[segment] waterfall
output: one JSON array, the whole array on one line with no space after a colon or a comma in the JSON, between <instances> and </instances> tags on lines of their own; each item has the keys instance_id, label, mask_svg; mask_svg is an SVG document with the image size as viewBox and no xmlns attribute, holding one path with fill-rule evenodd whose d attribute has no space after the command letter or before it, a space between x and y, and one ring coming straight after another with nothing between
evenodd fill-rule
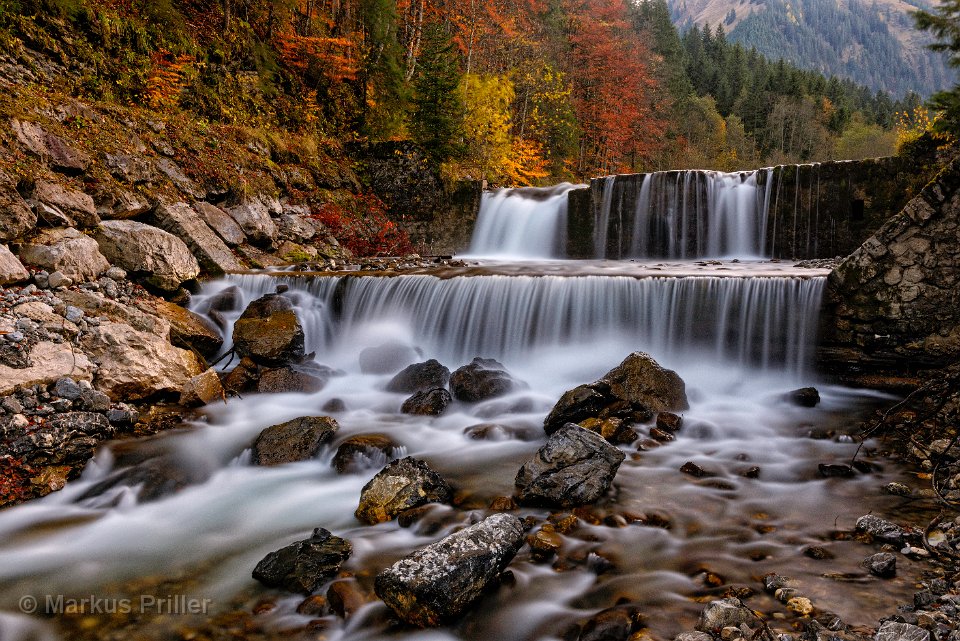
<instances>
[{"instance_id":1,"label":"waterfall","mask_svg":"<svg viewBox=\"0 0 960 641\"><path fill-rule=\"evenodd\" d=\"M480 209L469 252L472 256L483 257L520 259L543 258L557 258L562 256L566 237L567 192L582 185L564 183L552 187L536 188L501 189L483 194Z\"/></svg>"},{"instance_id":2,"label":"waterfall","mask_svg":"<svg viewBox=\"0 0 960 641\"><path fill-rule=\"evenodd\" d=\"M765 240L767 214L770 203L770 170L731 173L692 170L659 172L635 176L610 176L603 179L601 201L594 231L595 254L597 258L656 258L683 259L713 257L762 257L768 254ZM758 187L759 172L764 172L765 186ZM632 220L623 218L632 202Z\"/></svg>"},{"instance_id":3,"label":"waterfall","mask_svg":"<svg viewBox=\"0 0 960 641\"><path fill-rule=\"evenodd\" d=\"M445 279L422 274L396 277L354 276L282 279L289 287L307 331L307 350L325 353L358 340L357 335L395 336L413 340L426 352L455 362L479 355L498 358L522 358L540 349L566 349L571 356L597 342L611 340L643 350L672 363L712 359L742 366L782 369L800 375L809 362L824 279L792 277L665 277L637 278L626 276L461 276ZM279 280L267 275L230 276L252 298L272 290Z\"/></svg>"}]
</instances>

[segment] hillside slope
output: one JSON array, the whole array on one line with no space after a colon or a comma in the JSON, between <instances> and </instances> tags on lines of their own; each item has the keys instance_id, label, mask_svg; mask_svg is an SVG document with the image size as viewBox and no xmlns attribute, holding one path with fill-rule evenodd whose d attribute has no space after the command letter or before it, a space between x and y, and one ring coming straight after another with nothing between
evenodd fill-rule
<instances>
[{"instance_id":1,"label":"hillside slope","mask_svg":"<svg viewBox=\"0 0 960 641\"><path fill-rule=\"evenodd\" d=\"M669 0L673 19L681 28L690 24L722 24L729 37L772 58L782 57L799 66L851 79L877 90L887 91L898 97L911 90L924 96L953 84L954 75L945 67L942 55L926 50L927 36L915 29L911 13L927 4L918 0L838 0L831 2L814 0Z\"/></svg>"}]
</instances>

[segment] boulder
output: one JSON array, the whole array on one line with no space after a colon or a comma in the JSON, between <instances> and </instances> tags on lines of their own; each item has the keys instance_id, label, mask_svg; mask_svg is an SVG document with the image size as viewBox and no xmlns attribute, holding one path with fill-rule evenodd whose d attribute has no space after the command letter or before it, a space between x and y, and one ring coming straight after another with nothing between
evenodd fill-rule
<instances>
[{"instance_id":1,"label":"boulder","mask_svg":"<svg viewBox=\"0 0 960 641\"><path fill-rule=\"evenodd\" d=\"M279 231L279 236L284 239L296 242L304 242L309 240L316 235L316 227L305 217L297 213L293 213L288 208L287 213L282 214L278 219Z\"/></svg>"},{"instance_id":2,"label":"boulder","mask_svg":"<svg viewBox=\"0 0 960 641\"><path fill-rule=\"evenodd\" d=\"M334 535L322 528L316 528L309 539L298 541L269 554L257 564L252 574L253 578L268 586L306 594L313 592L324 582L337 574L343 562L347 560L353 551L350 542Z\"/></svg>"},{"instance_id":3,"label":"boulder","mask_svg":"<svg viewBox=\"0 0 960 641\"><path fill-rule=\"evenodd\" d=\"M712 602L702 611L695 627L698 631L710 633L717 633L725 627L738 627L743 624L757 623L757 616L737 598L728 598Z\"/></svg>"},{"instance_id":4,"label":"boulder","mask_svg":"<svg viewBox=\"0 0 960 641\"><path fill-rule=\"evenodd\" d=\"M61 184L42 180L35 183L31 196L33 200L61 213L65 217L64 226L83 228L90 228L95 227L101 222L93 199L90 195L83 192L65 187Z\"/></svg>"},{"instance_id":5,"label":"boulder","mask_svg":"<svg viewBox=\"0 0 960 641\"><path fill-rule=\"evenodd\" d=\"M168 322L170 327L169 336L172 343L176 346L188 349L193 349L206 358L211 358L219 351L223 344L223 339L215 325L209 320L177 304L156 298L147 298L137 302L141 309Z\"/></svg>"},{"instance_id":6,"label":"boulder","mask_svg":"<svg viewBox=\"0 0 960 641\"><path fill-rule=\"evenodd\" d=\"M252 446L252 460L255 465L270 466L305 460L315 457L326 443L330 441L339 428L338 424L333 418L324 416L304 416L266 428L258 436Z\"/></svg>"},{"instance_id":7,"label":"boulder","mask_svg":"<svg viewBox=\"0 0 960 641\"><path fill-rule=\"evenodd\" d=\"M451 374L449 384L454 397L464 402L477 402L504 395L520 387L503 365L493 359L486 359L477 357L469 364L459 368Z\"/></svg>"},{"instance_id":8,"label":"boulder","mask_svg":"<svg viewBox=\"0 0 960 641\"><path fill-rule=\"evenodd\" d=\"M332 464L338 473L342 474L372 467L372 463L379 463L376 467L382 467L392 456L395 446L388 436L380 434L361 434L349 438L340 444L333 458Z\"/></svg>"},{"instance_id":9,"label":"boulder","mask_svg":"<svg viewBox=\"0 0 960 641\"><path fill-rule=\"evenodd\" d=\"M491 516L476 524L446 537L438 542L416 551L380 573L375 580L375 592L402 621L418 627L430 627L453 621L469 608L500 575L522 545L524 532L522 520L513 515L500 513Z\"/></svg>"},{"instance_id":10,"label":"boulder","mask_svg":"<svg viewBox=\"0 0 960 641\"><path fill-rule=\"evenodd\" d=\"M140 184L149 183L155 180L157 176L156 168L149 159L139 155L129 154L107 154L105 156L105 163L113 177L122 182L133 184Z\"/></svg>"},{"instance_id":11,"label":"boulder","mask_svg":"<svg viewBox=\"0 0 960 641\"><path fill-rule=\"evenodd\" d=\"M440 388L416 392L402 403L401 410L402 413L417 415L426 415L437 416L443 413L448 406L452 403L452 396L446 389Z\"/></svg>"},{"instance_id":12,"label":"boulder","mask_svg":"<svg viewBox=\"0 0 960 641\"><path fill-rule=\"evenodd\" d=\"M218 375L213 369L208 369L202 373L191 378L184 386L181 393L179 403L186 407L196 407L203 406L218 400L225 400L225 393Z\"/></svg>"},{"instance_id":13,"label":"boulder","mask_svg":"<svg viewBox=\"0 0 960 641\"><path fill-rule=\"evenodd\" d=\"M386 374L395 372L419 357L416 350L408 345L398 342L392 341L374 347L364 348L359 355L360 372L376 374Z\"/></svg>"},{"instance_id":14,"label":"boulder","mask_svg":"<svg viewBox=\"0 0 960 641\"><path fill-rule=\"evenodd\" d=\"M251 244L261 247L270 247L277 235L277 228L271 218L268 208L259 199L252 199L227 209L227 213L236 222Z\"/></svg>"},{"instance_id":15,"label":"boulder","mask_svg":"<svg viewBox=\"0 0 960 641\"><path fill-rule=\"evenodd\" d=\"M254 388L257 382L259 367L254 361L247 357L243 357L234 369L227 373L222 380L223 387L228 394L235 394L244 393Z\"/></svg>"},{"instance_id":16,"label":"boulder","mask_svg":"<svg viewBox=\"0 0 960 641\"><path fill-rule=\"evenodd\" d=\"M203 372L205 368L193 352L175 347L157 335L137 330L126 324L109 321L101 321L100 325L91 328L91 333L83 338L82 345L85 352L100 363L94 386L115 400L136 400L160 396L178 397L184 387L191 378Z\"/></svg>"},{"instance_id":17,"label":"boulder","mask_svg":"<svg viewBox=\"0 0 960 641\"><path fill-rule=\"evenodd\" d=\"M158 227L171 233L185 242L202 268L212 275L221 275L226 272L240 270L244 268L227 246L199 216L191 206L185 203L159 204L151 214L150 221Z\"/></svg>"},{"instance_id":18,"label":"boulder","mask_svg":"<svg viewBox=\"0 0 960 641\"><path fill-rule=\"evenodd\" d=\"M872 514L861 516L857 521L855 527L857 531L866 533L872 536L876 540L897 545L902 545L907 534L906 530L895 524Z\"/></svg>"},{"instance_id":19,"label":"boulder","mask_svg":"<svg viewBox=\"0 0 960 641\"><path fill-rule=\"evenodd\" d=\"M376 524L390 520L405 510L423 505L430 502L448 502L452 497L452 490L443 478L422 461L410 457L406 457L389 464L369 481L362 489L358 508L355 513L356 519L369 524Z\"/></svg>"},{"instance_id":20,"label":"boulder","mask_svg":"<svg viewBox=\"0 0 960 641\"><path fill-rule=\"evenodd\" d=\"M410 365L395 375L386 386L387 391L396 392L411 393L438 388L443 388L447 386L450 376L450 370L434 359Z\"/></svg>"},{"instance_id":21,"label":"boulder","mask_svg":"<svg viewBox=\"0 0 960 641\"><path fill-rule=\"evenodd\" d=\"M654 412L666 412L681 411L689 407L685 391L685 384L675 372L663 368L650 356L642 352L633 352L622 363L595 382L579 386L565 393L544 420L545 430L549 435L567 423L579 423L589 418L603 419L613 417L638 422L651 419Z\"/></svg>"},{"instance_id":22,"label":"boulder","mask_svg":"<svg viewBox=\"0 0 960 641\"><path fill-rule=\"evenodd\" d=\"M553 433L544 445L520 469L515 480L519 493L520 502L524 504L569 507L590 503L601 497L609 488L625 455L597 434L573 424L568 424Z\"/></svg>"},{"instance_id":23,"label":"boulder","mask_svg":"<svg viewBox=\"0 0 960 641\"><path fill-rule=\"evenodd\" d=\"M195 279L200 273L199 265L184 242L170 233L146 224L130 220L109 220L102 223L95 234L101 252L112 263L126 270L130 275L143 277L146 284L167 292L176 291L183 282Z\"/></svg>"},{"instance_id":24,"label":"boulder","mask_svg":"<svg viewBox=\"0 0 960 641\"><path fill-rule=\"evenodd\" d=\"M304 332L291 302L280 294L269 294L251 302L234 325L233 336L234 349L242 357L248 357L260 364L268 366L278 366L303 360L304 356Z\"/></svg>"},{"instance_id":25,"label":"boulder","mask_svg":"<svg viewBox=\"0 0 960 641\"><path fill-rule=\"evenodd\" d=\"M18 239L36 226L37 222L37 215L26 203L16 189L16 182L5 173L0 170L0 242L4 242Z\"/></svg>"},{"instance_id":26,"label":"boulder","mask_svg":"<svg viewBox=\"0 0 960 641\"><path fill-rule=\"evenodd\" d=\"M30 430L14 436L8 450L10 454L26 458L34 465L83 464L92 456L94 449L99 442L114 435L115 430L104 415L98 412L73 411L56 414L45 420L40 421L37 426Z\"/></svg>"},{"instance_id":27,"label":"boulder","mask_svg":"<svg viewBox=\"0 0 960 641\"><path fill-rule=\"evenodd\" d=\"M47 341L41 341L33 346L29 355L29 366L25 368L12 368L0 363L0 396L11 394L18 387L30 387L36 385L46 386L63 377L69 376L76 380L92 381L94 366L84 351L65 349L63 344L57 344Z\"/></svg>"},{"instance_id":28,"label":"boulder","mask_svg":"<svg viewBox=\"0 0 960 641\"><path fill-rule=\"evenodd\" d=\"M16 256L10 251L6 245L0 245L0 286L26 281L30 279L30 274Z\"/></svg>"},{"instance_id":29,"label":"boulder","mask_svg":"<svg viewBox=\"0 0 960 641\"><path fill-rule=\"evenodd\" d=\"M110 264L101 252L97 242L73 228L45 230L29 242L22 245L20 249L20 259L24 262L44 269L50 272L59 271L75 281L93 280L110 268Z\"/></svg>"},{"instance_id":30,"label":"boulder","mask_svg":"<svg viewBox=\"0 0 960 641\"><path fill-rule=\"evenodd\" d=\"M29 151L48 163L55 170L68 175L78 175L84 173L93 161L87 154L76 149L68 144L63 138L48 132L38 124L31 122L12 119L11 123L12 129L19 143Z\"/></svg>"},{"instance_id":31,"label":"boulder","mask_svg":"<svg viewBox=\"0 0 960 641\"><path fill-rule=\"evenodd\" d=\"M162 158L156 161L156 166L177 188L190 197L196 199L202 198L204 194L197 186L195 182L183 173L182 169L174 162L167 158Z\"/></svg>"},{"instance_id":32,"label":"boulder","mask_svg":"<svg viewBox=\"0 0 960 641\"><path fill-rule=\"evenodd\" d=\"M170 323L151 312L156 308L144 305L147 311L109 299L101 294L81 289L69 289L58 293L58 297L65 303L78 309L89 316L105 317L110 320L128 325L136 330L152 334L165 340L169 340L171 332Z\"/></svg>"},{"instance_id":33,"label":"boulder","mask_svg":"<svg viewBox=\"0 0 960 641\"><path fill-rule=\"evenodd\" d=\"M198 201L194 203L193 208L202 220L230 247L235 247L246 242L246 237L238 224L227 212L220 208L204 201Z\"/></svg>"},{"instance_id":34,"label":"boulder","mask_svg":"<svg viewBox=\"0 0 960 641\"><path fill-rule=\"evenodd\" d=\"M805 407L812 408L819 404L820 400L820 396L818 390L814 387L805 387L789 392L784 396L784 400L800 407Z\"/></svg>"},{"instance_id":35,"label":"boulder","mask_svg":"<svg viewBox=\"0 0 960 641\"><path fill-rule=\"evenodd\" d=\"M127 190L103 188L95 196L95 201L97 205L97 213L103 219L126 219L136 217L149 211L152 207L151 203L136 193Z\"/></svg>"},{"instance_id":36,"label":"boulder","mask_svg":"<svg viewBox=\"0 0 960 641\"><path fill-rule=\"evenodd\" d=\"M896 574L896 556L888 552L881 552L868 557L861 562L861 565L873 575L883 578L893 578Z\"/></svg>"},{"instance_id":37,"label":"boulder","mask_svg":"<svg viewBox=\"0 0 960 641\"><path fill-rule=\"evenodd\" d=\"M269 369L261 372L257 385L257 391L261 393L314 393L323 389L332 373L331 369L308 362L292 366Z\"/></svg>"},{"instance_id":38,"label":"boulder","mask_svg":"<svg viewBox=\"0 0 960 641\"><path fill-rule=\"evenodd\" d=\"M893 621L885 621L877 631L874 637L874 641L930 641L931 636L929 631L918 626L907 623L901 623Z\"/></svg>"}]
</instances>

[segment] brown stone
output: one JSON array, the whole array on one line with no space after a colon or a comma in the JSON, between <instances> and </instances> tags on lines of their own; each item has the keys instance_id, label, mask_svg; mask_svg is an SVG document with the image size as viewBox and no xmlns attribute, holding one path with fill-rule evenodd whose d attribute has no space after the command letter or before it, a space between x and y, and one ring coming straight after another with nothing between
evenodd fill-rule
<instances>
[{"instance_id":1,"label":"brown stone","mask_svg":"<svg viewBox=\"0 0 960 641\"><path fill-rule=\"evenodd\" d=\"M220 400L225 401L225 393L218 375L213 369L208 369L203 373L193 377L184 385L180 398L180 404L186 407L199 407Z\"/></svg>"},{"instance_id":2,"label":"brown stone","mask_svg":"<svg viewBox=\"0 0 960 641\"><path fill-rule=\"evenodd\" d=\"M324 416L305 416L266 428L258 436L252 446L252 459L254 464L268 466L276 465L305 460L316 456L324 445L330 441L339 428L338 424L333 418Z\"/></svg>"},{"instance_id":3,"label":"brown stone","mask_svg":"<svg viewBox=\"0 0 960 641\"><path fill-rule=\"evenodd\" d=\"M333 459L332 464L338 473L342 474L354 471L359 467L367 467L361 462L366 462L389 459L394 449L394 443L387 436L380 434L361 434L350 437L340 444Z\"/></svg>"},{"instance_id":4,"label":"brown stone","mask_svg":"<svg viewBox=\"0 0 960 641\"><path fill-rule=\"evenodd\" d=\"M234 326L233 333L234 348L239 355L250 358L262 365L277 366L302 360L304 356L304 336L303 329L290 301L279 294L268 294L250 303Z\"/></svg>"},{"instance_id":5,"label":"brown stone","mask_svg":"<svg viewBox=\"0 0 960 641\"><path fill-rule=\"evenodd\" d=\"M370 524L376 524L393 519L402 511L431 502L449 502L452 497L452 490L443 478L422 461L407 456L388 465L364 486L361 492L360 502L355 514L358 520Z\"/></svg>"}]
</instances>

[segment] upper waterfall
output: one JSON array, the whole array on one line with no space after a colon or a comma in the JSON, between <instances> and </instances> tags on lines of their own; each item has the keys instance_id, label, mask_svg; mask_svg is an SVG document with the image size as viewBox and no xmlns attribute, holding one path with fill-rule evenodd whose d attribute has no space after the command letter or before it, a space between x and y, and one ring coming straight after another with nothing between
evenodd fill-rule
<instances>
[{"instance_id":1,"label":"upper waterfall","mask_svg":"<svg viewBox=\"0 0 960 641\"><path fill-rule=\"evenodd\" d=\"M572 189L585 186L563 183L555 186L544 188L529 187L513 189L500 189L483 195L469 253L473 256L522 259L563 257L566 234L567 192Z\"/></svg>"}]
</instances>

